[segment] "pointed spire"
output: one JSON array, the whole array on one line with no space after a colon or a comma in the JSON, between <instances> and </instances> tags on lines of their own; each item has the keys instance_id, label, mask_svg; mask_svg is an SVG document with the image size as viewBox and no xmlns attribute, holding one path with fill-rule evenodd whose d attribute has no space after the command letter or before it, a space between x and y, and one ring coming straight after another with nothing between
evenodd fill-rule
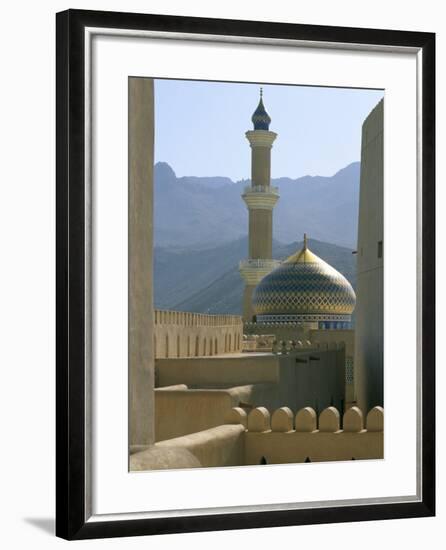
<instances>
[{"instance_id":1,"label":"pointed spire","mask_svg":"<svg viewBox=\"0 0 446 550\"><path fill-rule=\"evenodd\" d=\"M266 110L263 103L263 87L260 87L260 96L258 105L252 117L252 121L254 126L254 130L269 130L269 124L271 123L271 119Z\"/></svg>"},{"instance_id":2,"label":"pointed spire","mask_svg":"<svg viewBox=\"0 0 446 550\"><path fill-rule=\"evenodd\" d=\"M308 234L304 233L303 244L303 249L306 250L308 248L307 235Z\"/></svg>"}]
</instances>

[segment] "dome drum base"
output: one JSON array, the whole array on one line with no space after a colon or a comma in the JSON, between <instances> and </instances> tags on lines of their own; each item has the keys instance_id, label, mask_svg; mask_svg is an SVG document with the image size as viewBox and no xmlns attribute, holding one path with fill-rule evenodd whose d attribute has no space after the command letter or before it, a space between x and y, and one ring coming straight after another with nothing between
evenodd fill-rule
<instances>
[{"instance_id":1,"label":"dome drum base","mask_svg":"<svg viewBox=\"0 0 446 550\"><path fill-rule=\"evenodd\" d=\"M313 324L317 323L318 328L327 329L351 329L351 315L337 315L329 314L325 315L321 314L286 314L282 315L278 314L270 314L268 315L256 315L256 323L261 324L294 324L298 325Z\"/></svg>"}]
</instances>

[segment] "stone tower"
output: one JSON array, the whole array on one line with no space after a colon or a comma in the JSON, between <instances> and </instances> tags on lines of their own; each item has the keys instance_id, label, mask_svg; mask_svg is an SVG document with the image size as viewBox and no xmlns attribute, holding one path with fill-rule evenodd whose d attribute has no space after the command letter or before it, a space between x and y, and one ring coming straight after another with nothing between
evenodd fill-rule
<instances>
[{"instance_id":1,"label":"stone tower","mask_svg":"<svg viewBox=\"0 0 446 550\"><path fill-rule=\"evenodd\" d=\"M247 206L249 213L249 259L240 262L240 272L245 281L245 285L243 301L243 321L253 321L252 294L254 289L261 280L281 263L272 259L272 211L279 197L278 188L270 186L271 147L278 134L269 130L271 119L266 111L264 106L262 89L260 89L260 98L259 103L252 117L253 130L245 132L251 147L251 185L245 188L242 196Z\"/></svg>"},{"instance_id":2,"label":"stone tower","mask_svg":"<svg viewBox=\"0 0 446 550\"><path fill-rule=\"evenodd\" d=\"M355 357L354 362L357 405L366 412L375 406L384 406L383 373L384 306L383 251L383 161L384 157L383 138L384 104L382 99L364 121L362 129L360 186L357 255L357 296L355 332Z\"/></svg>"}]
</instances>

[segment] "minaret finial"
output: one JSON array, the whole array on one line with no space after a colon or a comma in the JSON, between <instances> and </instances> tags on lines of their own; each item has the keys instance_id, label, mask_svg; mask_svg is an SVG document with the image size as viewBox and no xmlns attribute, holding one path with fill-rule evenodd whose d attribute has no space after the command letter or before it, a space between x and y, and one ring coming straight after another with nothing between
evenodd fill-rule
<instances>
[{"instance_id":1,"label":"minaret finial","mask_svg":"<svg viewBox=\"0 0 446 550\"><path fill-rule=\"evenodd\" d=\"M260 93L259 102L257 107L253 114L251 119L254 126L254 130L264 130L269 131L269 124L271 123L271 119L267 112L266 113L265 107L263 104L263 87L260 87Z\"/></svg>"},{"instance_id":2,"label":"minaret finial","mask_svg":"<svg viewBox=\"0 0 446 550\"><path fill-rule=\"evenodd\" d=\"M306 251L307 247L307 235L308 234L304 233L303 246L303 247Z\"/></svg>"}]
</instances>

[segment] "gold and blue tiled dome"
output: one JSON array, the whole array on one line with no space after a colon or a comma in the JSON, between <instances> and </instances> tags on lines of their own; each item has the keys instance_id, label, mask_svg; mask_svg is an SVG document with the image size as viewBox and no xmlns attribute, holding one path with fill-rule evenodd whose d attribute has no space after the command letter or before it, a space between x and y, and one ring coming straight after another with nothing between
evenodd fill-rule
<instances>
[{"instance_id":1,"label":"gold and blue tiled dome","mask_svg":"<svg viewBox=\"0 0 446 550\"><path fill-rule=\"evenodd\" d=\"M317 323L318 328L350 328L351 316L355 306L356 298L354 290L346 278L331 266L309 250L305 234L303 248L288 258L277 268L261 280L255 289L253 295L253 305L257 323Z\"/></svg>"},{"instance_id":2,"label":"gold and blue tiled dome","mask_svg":"<svg viewBox=\"0 0 446 550\"><path fill-rule=\"evenodd\" d=\"M259 103L251 118L254 128L254 130L269 130L269 126L271 122L271 119L266 110L263 103L263 91L260 87L260 98Z\"/></svg>"}]
</instances>

